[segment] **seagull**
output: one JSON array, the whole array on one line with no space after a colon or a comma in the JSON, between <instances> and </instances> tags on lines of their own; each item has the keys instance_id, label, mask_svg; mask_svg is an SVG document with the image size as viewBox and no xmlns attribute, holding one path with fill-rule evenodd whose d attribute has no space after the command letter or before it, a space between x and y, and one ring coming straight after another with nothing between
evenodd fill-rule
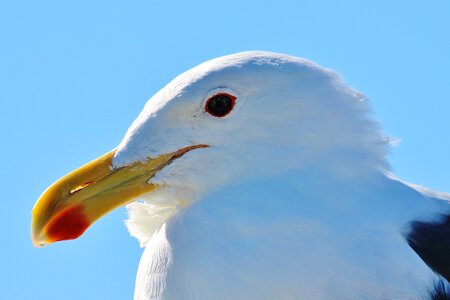
<instances>
[{"instance_id":1,"label":"seagull","mask_svg":"<svg viewBox=\"0 0 450 300\"><path fill-rule=\"evenodd\" d=\"M118 147L56 181L39 198L32 211L31 234L34 245L40 247L59 241L77 239L95 221L116 208L127 205L129 217L126 223L130 233L145 247L137 272L134 300L167 299L414 299L428 300L450 299L450 195L403 181L391 172L387 156L392 139L382 133L363 94L348 86L335 72L304 59L277 53L251 51L220 57L203 63L180 75L154 95L128 130Z\"/></svg>"}]
</instances>

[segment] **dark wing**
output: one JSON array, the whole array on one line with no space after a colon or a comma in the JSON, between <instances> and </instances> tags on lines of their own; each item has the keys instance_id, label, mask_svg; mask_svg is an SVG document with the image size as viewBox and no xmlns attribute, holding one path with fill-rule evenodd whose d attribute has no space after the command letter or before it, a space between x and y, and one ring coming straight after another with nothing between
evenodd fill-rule
<instances>
[{"instance_id":1,"label":"dark wing","mask_svg":"<svg viewBox=\"0 0 450 300\"><path fill-rule=\"evenodd\" d=\"M414 221L410 223L411 229L406 238L410 246L434 272L438 273L450 283L450 215L443 215L436 221L429 222L419 221Z\"/></svg>"}]
</instances>

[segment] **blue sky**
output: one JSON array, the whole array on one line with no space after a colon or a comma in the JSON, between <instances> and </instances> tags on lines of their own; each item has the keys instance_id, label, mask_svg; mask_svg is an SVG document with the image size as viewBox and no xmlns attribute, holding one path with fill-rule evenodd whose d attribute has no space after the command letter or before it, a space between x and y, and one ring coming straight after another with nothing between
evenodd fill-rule
<instances>
[{"instance_id":1,"label":"blue sky","mask_svg":"<svg viewBox=\"0 0 450 300\"><path fill-rule=\"evenodd\" d=\"M33 249L29 235L31 208L42 191L56 179L84 163L115 147L148 98L178 74L208 59L244 50L268 50L306 57L341 73L348 83L368 96L384 131L403 140L390 155L393 170L403 179L445 191L450 191L450 37L450 1L373 1L248 1L235 0L219 1L36 1L2 0L0 4L0 101L2 109L0 116L0 134L2 142L0 149L2 200L0 235L4 242L0 252L1 265L0 278L3 299L131 299L134 287L134 277L142 250L124 228L125 209L119 209L100 220L79 240L56 244L44 249Z\"/></svg>"}]
</instances>

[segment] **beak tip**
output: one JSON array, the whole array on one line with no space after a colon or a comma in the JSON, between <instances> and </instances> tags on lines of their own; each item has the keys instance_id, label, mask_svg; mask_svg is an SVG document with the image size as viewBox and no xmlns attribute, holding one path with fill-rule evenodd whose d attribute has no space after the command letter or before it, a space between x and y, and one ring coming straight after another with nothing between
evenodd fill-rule
<instances>
[{"instance_id":1,"label":"beak tip","mask_svg":"<svg viewBox=\"0 0 450 300\"><path fill-rule=\"evenodd\" d=\"M39 243L33 242L33 246L36 248L43 248L47 246L49 244L47 243Z\"/></svg>"},{"instance_id":2,"label":"beak tip","mask_svg":"<svg viewBox=\"0 0 450 300\"><path fill-rule=\"evenodd\" d=\"M57 214L47 222L42 223L38 220L32 220L31 231L31 240L35 248L42 248L54 242L59 241L76 239L83 234L86 229L91 225L87 218L81 205L77 205L65 209ZM36 221L36 224L32 222ZM42 224L39 227L38 224Z\"/></svg>"},{"instance_id":3,"label":"beak tip","mask_svg":"<svg viewBox=\"0 0 450 300\"><path fill-rule=\"evenodd\" d=\"M37 248L42 248L50 244L51 242L46 241L46 238L41 235L43 234L38 231L40 230L36 230L36 228L32 223L31 230L31 241L34 247Z\"/></svg>"}]
</instances>

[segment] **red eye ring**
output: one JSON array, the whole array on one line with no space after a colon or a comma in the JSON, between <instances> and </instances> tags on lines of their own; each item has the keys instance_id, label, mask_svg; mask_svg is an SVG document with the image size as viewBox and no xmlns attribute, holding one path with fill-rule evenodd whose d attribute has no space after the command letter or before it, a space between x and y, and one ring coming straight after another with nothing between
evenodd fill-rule
<instances>
[{"instance_id":1,"label":"red eye ring","mask_svg":"<svg viewBox=\"0 0 450 300\"><path fill-rule=\"evenodd\" d=\"M212 115L213 116L221 118L227 115L233 110L235 103L236 97L227 93L218 93L211 97L206 101L205 107L205 111Z\"/></svg>"}]
</instances>

